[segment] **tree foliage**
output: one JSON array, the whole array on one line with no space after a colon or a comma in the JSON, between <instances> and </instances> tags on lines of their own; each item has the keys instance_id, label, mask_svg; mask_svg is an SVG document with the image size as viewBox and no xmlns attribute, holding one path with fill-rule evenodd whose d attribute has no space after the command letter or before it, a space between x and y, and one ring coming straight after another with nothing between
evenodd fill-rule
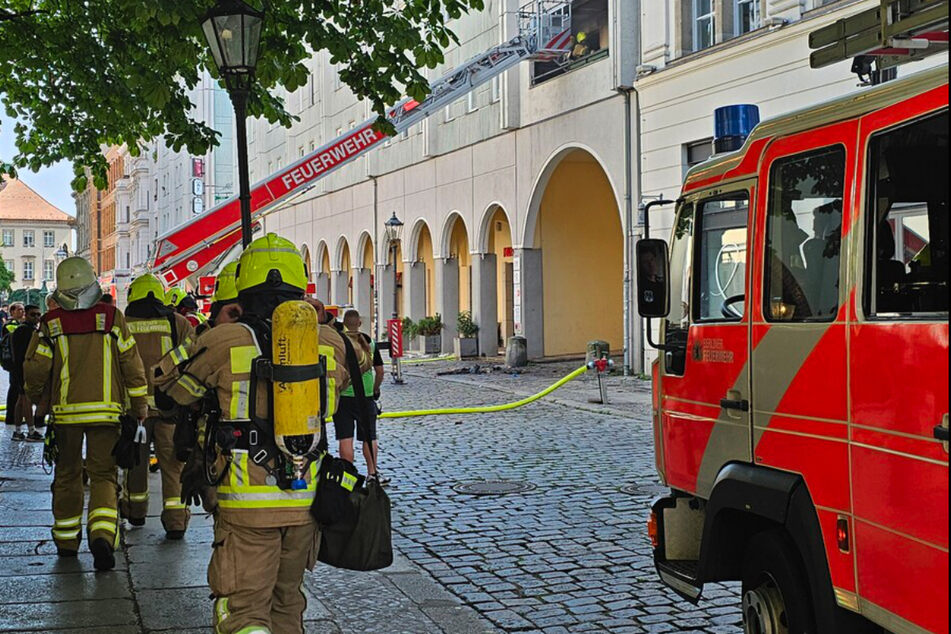
<instances>
[{"instance_id":1,"label":"tree foliage","mask_svg":"<svg viewBox=\"0 0 951 634\"><path fill-rule=\"evenodd\" d=\"M0 0L0 92L8 114L30 124L15 124L16 156L0 158L0 173L12 173L18 167L36 169L64 159L73 162L76 177L72 186L78 190L87 184L83 166L89 166L99 187L105 186L106 166L100 146L126 143L134 155L142 142L160 139L176 151L183 148L199 156L216 143L217 132L195 119L186 92L199 82L202 67L218 76L199 23L215 0L105 0L66 2L58 0ZM327 51L342 80L358 98L367 100L378 115L405 93L421 100L429 87L420 69L434 67L443 61L443 50L457 39L444 23L471 9L483 9L483 0L249 0L252 5L265 10L256 80L248 106L249 116L261 116L289 127L293 119L279 96L282 87L291 93L308 81L306 62L315 51Z\"/></svg>"},{"instance_id":2,"label":"tree foliage","mask_svg":"<svg viewBox=\"0 0 951 634\"><path fill-rule=\"evenodd\" d=\"M8 269L4 260L0 257L0 292L10 292L12 289L12 284L15 280L15 276L14 272Z\"/></svg>"}]
</instances>

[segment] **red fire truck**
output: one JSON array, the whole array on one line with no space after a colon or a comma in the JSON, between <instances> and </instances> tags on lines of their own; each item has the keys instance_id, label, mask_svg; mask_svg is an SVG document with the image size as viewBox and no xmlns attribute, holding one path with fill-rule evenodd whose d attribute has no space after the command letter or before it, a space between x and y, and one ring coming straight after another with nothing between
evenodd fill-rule
<instances>
[{"instance_id":1,"label":"red fire truck","mask_svg":"<svg viewBox=\"0 0 951 634\"><path fill-rule=\"evenodd\" d=\"M949 516L948 391L949 369L949 113L947 64L755 126L738 150L718 155L689 172L678 201L671 241L644 239L637 244L639 311L643 317L660 319L659 357L653 366L653 418L657 471L672 493L654 502L648 528L658 574L675 592L696 603L706 582L739 581L746 632L842 632L886 629L895 632L949 632Z\"/></svg>"}]
</instances>

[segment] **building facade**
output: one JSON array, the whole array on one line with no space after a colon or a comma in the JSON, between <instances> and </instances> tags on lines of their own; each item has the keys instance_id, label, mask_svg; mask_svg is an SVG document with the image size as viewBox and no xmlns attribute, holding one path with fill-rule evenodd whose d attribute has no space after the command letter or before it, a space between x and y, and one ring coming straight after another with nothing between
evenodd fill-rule
<instances>
[{"instance_id":1,"label":"building facade","mask_svg":"<svg viewBox=\"0 0 951 634\"><path fill-rule=\"evenodd\" d=\"M469 310L479 327L480 352L494 355L510 335L525 335L531 357L583 353L587 340L606 339L616 352L624 346L624 221L630 210L630 158L624 141L633 134L630 100L620 89L633 83L637 49L637 5L627 0L575 0L573 35L586 41L563 63L524 63L464 97L367 156L321 181L312 191L266 219L267 230L280 232L300 245L320 297L335 304L353 304L365 315L390 316L395 295L399 313L415 320L439 314L444 322L442 350L451 350L459 312ZM250 130L252 182L297 159L365 120L370 114L339 81L336 68L321 54L312 60L310 82L285 99L300 122L288 130L256 120ZM492 0L481 10L451 23L461 43L447 50L445 64L429 73L432 80L477 54L517 36L518 0ZM383 234L383 223L394 214L406 225L397 253L397 292L393 294L393 272Z\"/></svg>"},{"instance_id":2,"label":"building facade","mask_svg":"<svg viewBox=\"0 0 951 634\"><path fill-rule=\"evenodd\" d=\"M39 289L45 285L51 289L55 284L55 268L57 263L72 251L74 240L74 219L48 202L22 181L5 177L0 183L0 255L6 266L15 276L13 290L22 288Z\"/></svg>"}]
</instances>

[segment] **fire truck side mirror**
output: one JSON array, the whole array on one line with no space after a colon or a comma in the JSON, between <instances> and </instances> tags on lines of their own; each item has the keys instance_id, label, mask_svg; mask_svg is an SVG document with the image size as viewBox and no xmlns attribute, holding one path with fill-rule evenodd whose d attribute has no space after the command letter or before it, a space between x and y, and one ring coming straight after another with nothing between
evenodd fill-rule
<instances>
[{"instance_id":1,"label":"fire truck side mirror","mask_svg":"<svg viewBox=\"0 0 951 634\"><path fill-rule=\"evenodd\" d=\"M637 282L637 303L639 315L646 318L659 318L666 317L669 312L669 269L668 246L665 240L659 239L642 239L637 242L636 247Z\"/></svg>"}]
</instances>

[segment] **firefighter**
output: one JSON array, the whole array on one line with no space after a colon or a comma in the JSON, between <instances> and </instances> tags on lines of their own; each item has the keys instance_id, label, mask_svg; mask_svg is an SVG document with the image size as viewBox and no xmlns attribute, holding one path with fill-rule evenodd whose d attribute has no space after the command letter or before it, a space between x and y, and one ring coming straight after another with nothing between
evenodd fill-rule
<instances>
[{"instance_id":1,"label":"firefighter","mask_svg":"<svg viewBox=\"0 0 951 634\"><path fill-rule=\"evenodd\" d=\"M176 459L173 440L175 421L173 415L177 405L162 393L156 394L150 380L148 398L149 410L146 422L148 442L140 445L140 457L136 466L127 471L120 508L121 515L134 526L144 525L148 507L148 476L149 466L148 443L154 443L162 480L162 506L161 521L168 539L176 540L183 538L191 514L180 498L181 488L180 479L183 463ZM145 274L134 279L128 290L128 304L125 313L129 329L135 339L144 367L150 368L157 364L166 353L180 345L189 346L194 338L193 328L186 318L168 308L164 303L165 292L161 282L153 274Z\"/></svg>"},{"instance_id":2,"label":"firefighter","mask_svg":"<svg viewBox=\"0 0 951 634\"><path fill-rule=\"evenodd\" d=\"M200 336L193 344L184 363L170 365L171 354L160 364L159 386L183 406L198 403L209 389L216 392L223 425L233 432L224 436L237 438L228 472L217 488L218 503L213 552L207 575L214 598L213 621L217 632L303 632L303 613L306 603L301 587L304 570L314 568L319 535L309 511L314 496L319 458L311 459L302 472L302 482L288 483L281 452L275 448L268 382L256 379L256 389L251 393L252 361L259 356L270 357L271 316L278 304L303 298L307 282L303 260L292 242L271 233L254 241L242 254L237 269L236 288L242 313L237 323L221 323ZM344 355L334 352L328 363L328 398L334 400L348 382ZM183 483L183 496L199 489L200 483ZM250 459L263 451L266 457L259 462Z\"/></svg>"},{"instance_id":3,"label":"firefighter","mask_svg":"<svg viewBox=\"0 0 951 634\"><path fill-rule=\"evenodd\" d=\"M52 486L53 525L52 534L60 557L76 556L80 543L84 496L82 480L84 439L86 447L85 467L89 477L87 534L96 570L109 570L115 566L114 551L119 541L117 499L118 484L115 461L112 452L119 435L119 418L128 405L128 413L141 423L146 418L148 388L144 370L134 339L121 312L114 307L99 303L102 292L90 263L79 257L69 257L57 266L54 299L60 307L45 314L27 352L24 368L26 394L32 401L39 402L45 389L50 389L58 453Z\"/></svg>"},{"instance_id":4,"label":"firefighter","mask_svg":"<svg viewBox=\"0 0 951 634\"><path fill-rule=\"evenodd\" d=\"M211 298L210 319L196 327L196 335L200 335L206 330L220 323L233 323L240 317L241 311L237 296L237 290L235 284L235 275L238 264L237 259L224 267L219 274L215 282L215 290Z\"/></svg>"}]
</instances>

